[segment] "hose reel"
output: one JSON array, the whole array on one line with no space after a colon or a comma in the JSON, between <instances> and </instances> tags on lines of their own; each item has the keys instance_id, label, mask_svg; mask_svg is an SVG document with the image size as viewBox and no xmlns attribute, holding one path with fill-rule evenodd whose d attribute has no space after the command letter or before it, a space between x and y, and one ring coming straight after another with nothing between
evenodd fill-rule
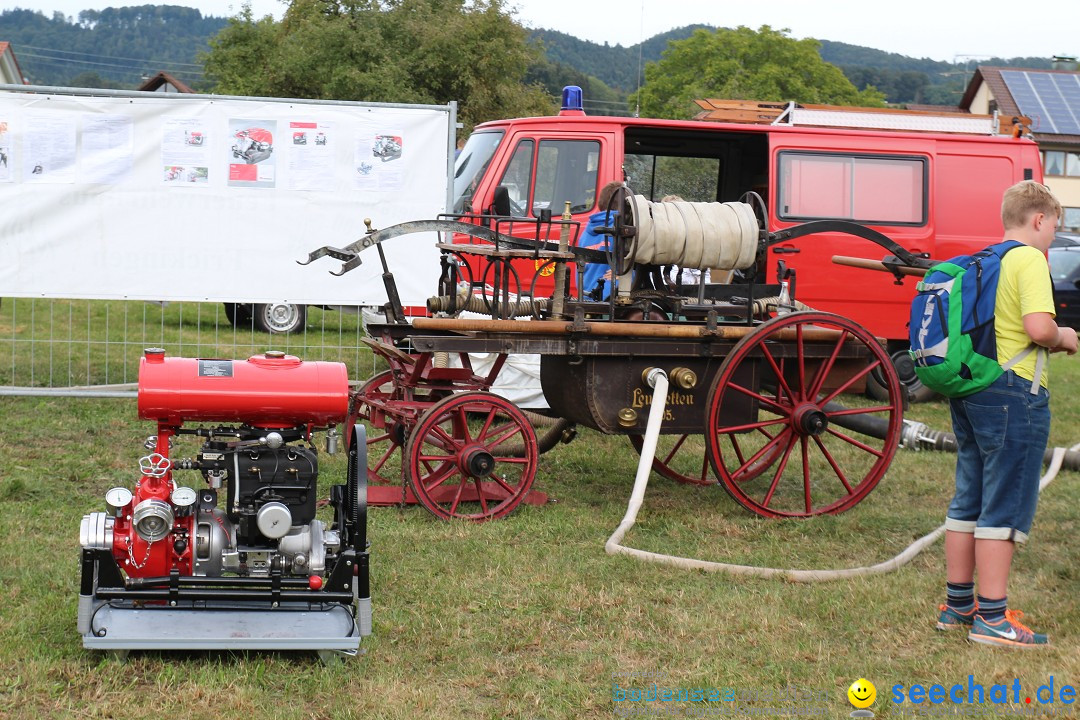
<instances>
[{"instance_id":1,"label":"hose reel","mask_svg":"<svg viewBox=\"0 0 1080 720\"><path fill-rule=\"evenodd\" d=\"M626 199L630 222L637 230L635 240L626 247L624 259L627 263L669 265L699 269L718 268L726 270L750 268L756 262L759 242L759 225L753 207L743 202L653 202L639 194Z\"/></svg>"}]
</instances>

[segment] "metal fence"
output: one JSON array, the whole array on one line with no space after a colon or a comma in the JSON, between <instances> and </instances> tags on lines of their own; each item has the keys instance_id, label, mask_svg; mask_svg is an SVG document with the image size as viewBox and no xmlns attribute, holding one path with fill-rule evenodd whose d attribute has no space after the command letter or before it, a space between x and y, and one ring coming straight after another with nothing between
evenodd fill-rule
<instances>
[{"instance_id":1,"label":"metal fence","mask_svg":"<svg viewBox=\"0 0 1080 720\"><path fill-rule=\"evenodd\" d=\"M269 350L281 350L306 360L328 360L346 363L351 377L360 380L375 373L375 357L360 340L363 335L360 307L308 307L306 323L296 332L272 333L261 332L249 316L232 325L222 303L117 301L16 298L0 299L0 395L59 395L120 396L133 395L141 356L145 347L162 347L171 356L242 359Z\"/></svg>"}]
</instances>

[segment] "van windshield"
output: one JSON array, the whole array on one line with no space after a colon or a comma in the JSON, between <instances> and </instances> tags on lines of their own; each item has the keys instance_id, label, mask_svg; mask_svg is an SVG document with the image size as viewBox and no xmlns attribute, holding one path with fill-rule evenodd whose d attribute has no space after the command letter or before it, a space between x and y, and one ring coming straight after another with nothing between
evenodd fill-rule
<instances>
[{"instance_id":1,"label":"van windshield","mask_svg":"<svg viewBox=\"0 0 1080 720\"><path fill-rule=\"evenodd\" d=\"M453 213L465 213L478 185L499 144L503 135L503 131L489 131L472 134L458 156L455 164Z\"/></svg>"}]
</instances>

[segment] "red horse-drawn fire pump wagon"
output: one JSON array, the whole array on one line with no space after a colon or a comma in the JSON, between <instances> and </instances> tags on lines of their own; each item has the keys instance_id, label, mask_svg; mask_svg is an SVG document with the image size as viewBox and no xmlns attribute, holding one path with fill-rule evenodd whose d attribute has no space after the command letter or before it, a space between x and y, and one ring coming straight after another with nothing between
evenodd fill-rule
<instances>
[{"instance_id":1,"label":"red horse-drawn fire pump wagon","mask_svg":"<svg viewBox=\"0 0 1080 720\"><path fill-rule=\"evenodd\" d=\"M653 202L622 189L607 209L607 249L578 245L578 223L542 212L535 220L517 218L507 207L488 214L461 214L374 230L346 248L323 247L312 252L304 264L326 255L345 262L337 276L359 266L363 249L379 248L388 297L384 322L369 325L367 343L389 368L368 380L350 400L350 422L367 423L371 503L418 502L440 518L494 519L544 497L531 490L540 454L583 425L607 434L625 435L640 450L652 399L650 373L662 369L671 379L654 469L680 482L722 485L741 505L762 516L808 516L845 511L867 496L885 473L901 437L904 396L882 341L846 317L802 308L795 299L796 279L781 266L779 284L762 284L767 248L821 232L850 234L880 245L891 253L884 264L896 274L927 264L877 231L846 221L815 221L774 233L764 231L762 199L748 192L739 203ZM441 276L437 295L427 302L431 317L406 320L380 243L409 232L440 232ZM527 413L498 393L498 377L508 359L523 354L538 356L549 425L538 439L536 413ZM607 299L578 281L589 264L603 264L613 284ZM870 375L886 390L885 399L868 400L861 394ZM684 282L687 269L729 282ZM555 289L547 297L536 291L541 278Z\"/></svg>"}]
</instances>

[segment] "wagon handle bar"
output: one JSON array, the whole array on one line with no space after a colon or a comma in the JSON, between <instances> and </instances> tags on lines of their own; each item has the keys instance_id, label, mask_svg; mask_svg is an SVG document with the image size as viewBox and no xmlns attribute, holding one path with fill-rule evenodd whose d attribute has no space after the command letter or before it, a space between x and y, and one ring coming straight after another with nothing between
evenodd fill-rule
<instances>
[{"instance_id":1,"label":"wagon handle bar","mask_svg":"<svg viewBox=\"0 0 1080 720\"><path fill-rule=\"evenodd\" d=\"M833 261L841 264L887 271L892 273L898 284L902 282L905 275L922 275L935 261L931 260L927 253L916 254L909 251L882 233L857 223L837 220L821 220L808 222L770 234L765 244L769 246L808 235L826 232L838 232L860 237L875 243L892 254L881 261L865 261L873 264L867 265L838 261L834 256ZM862 260L859 258L844 258L848 260Z\"/></svg>"},{"instance_id":2,"label":"wagon handle bar","mask_svg":"<svg viewBox=\"0 0 1080 720\"><path fill-rule=\"evenodd\" d=\"M833 263L846 266L888 272L905 276L924 277L925 269L900 264L896 257L888 257L881 261L858 257L833 255L831 259Z\"/></svg>"},{"instance_id":3,"label":"wagon handle bar","mask_svg":"<svg viewBox=\"0 0 1080 720\"><path fill-rule=\"evenodd\" d=\"M344 262L339 272L330 272L336 276L340 276L361 265L360 252L395 237L420 232L440 232L465 234L485 241L529 249L559 250L558 243L551 243L506 235L482 226L469 223L446 220L425 220L401 223L381 230L373 231L343 248L325 246L312 251L306 260L295 261L300 265L306 265L326 255ZM590 249L571 246L569 251L589 262L606 262L605 252Z\"/></svg>"}]
</instances>

